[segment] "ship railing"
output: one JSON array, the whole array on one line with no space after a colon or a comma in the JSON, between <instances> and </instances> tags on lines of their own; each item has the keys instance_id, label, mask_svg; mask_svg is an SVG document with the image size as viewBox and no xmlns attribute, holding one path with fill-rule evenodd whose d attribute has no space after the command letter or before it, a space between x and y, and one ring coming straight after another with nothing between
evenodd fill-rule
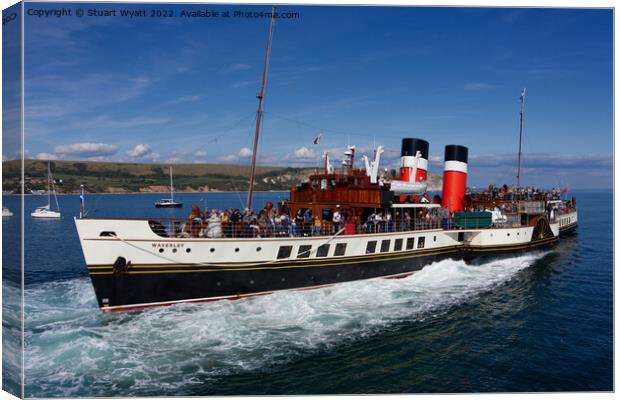
<instances>
[{"instance_id":1,"label":"ship railing","mask_svg":"<svg viewBox=\"0 0 620 400\"><path fill-rule=\"evenodd\" d=\"M170 238L263 238L331 236L343 229L342 235L373 234L408 232L437 229L451 230L495 228L520 226L520 219L518 214L506 214L506 220L496 221L489 224L475 218L452 220L448 218L417 218L404 220L372 221L356 224L350 222L339 224L323 220L320 225L312 223L276 224L261 224L241 222L200 222L190 223L183 220L161 219L149 219L149 225L152 231L159 236Z\"/></svg>"}]
</instances>

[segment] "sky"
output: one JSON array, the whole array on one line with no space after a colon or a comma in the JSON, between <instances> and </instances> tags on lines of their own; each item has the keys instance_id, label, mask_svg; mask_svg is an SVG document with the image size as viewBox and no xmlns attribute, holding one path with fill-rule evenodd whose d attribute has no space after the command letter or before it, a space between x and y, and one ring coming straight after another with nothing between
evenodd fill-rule
<instances>
[{"instance_id":1,"label":"sky","mask_svg":"<svg viewBox=\"0 0 620 400\"><path fill-rule=\"evenodd\" d=\"M264 106L265 113L258 153L259 165L322 166L321 155L327 150L337 163L347 145L357 145L358 154L371 154L375 145L386 146L382 168L397 169L401 137L418 137L430 141L430 173L442 174L444 145L457 144L469 147L469 185L515 184L519 133L519 96L526 87L522 184L547 187L612 188L613 149L613 21L610 9L577 9L279 6L278 12L299 12L299 17L276 21ZM71 17L25 15L25 153L27 158L172 163L220 163L249 164L269 18L182 18L181 11L271 11L269 6L222 5L26 4L33 14L61 8L73 11ZM175 17L121 17L120 10L143 11L171 10ZM88 11L116 10L117 16L87 16ZM6 145L2 159L15 158ZM76 17L76 8L83 9L85 16ZM322 133L320 146L312 140Z\"/></svg>"}]
</instances>

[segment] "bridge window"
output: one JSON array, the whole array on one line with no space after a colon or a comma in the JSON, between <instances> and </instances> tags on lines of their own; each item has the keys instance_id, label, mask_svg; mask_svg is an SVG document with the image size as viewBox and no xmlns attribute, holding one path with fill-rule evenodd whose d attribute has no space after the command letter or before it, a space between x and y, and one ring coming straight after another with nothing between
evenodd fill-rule
<instances>
[{"instance_id":1,"label":"bridge window","mask_svg":"<svg viewBox=\"0 0 620 400\"><path fill-rule=\"evenodd\" d=\"M344 256L346 251L347 244L345 243L337 243L336 246L334 254L334 256Z\"/></svg>"},{"instance_id":2,"label":"bridge window","mask_svg":"<svg viewBox=\"0 0 620 400\"><path fill-rule=\"evenodd\" d=\"M324 244L320 246L319 246L317 250L316 256L319 257L326 257L328 254L330 246L329 244Z\"/></svg>"},{"instance_id":3,"label":"bridge window","mask_svg":"<svg viewBox=\"0 0 620 400\"><path fill-rule=\"evenodd\" d=\"M418 244L417 248L420 249L424 248L425 244L425 237L423 236L418 239Z\"/></svg>"},{"instance_id":4,"label":"bridge window","mask_svg":"<svg viewBox=\"0 0 620 400\"><path fill-rule=\"evenodd\" d=\"M408 250L410 250L414 248L415 242L415 238L413 237L411 237L407 239L406 248Z\"/></svg>"},{"instance_id":5,"label":"bridge window","mask_svg":"<svg viewBox=\"0 0 620 400\"><path fill-rule=\"evenodd\" d=\"M310 255L310 251L312 247L311 245L300 245L298 252L297 258L308 258Z\"/></svg>"},{"instance_id":6,"label":"bridge window","mask_svg":"<svg viewBox=\"0 0 620 400\"><path fill-rule=\"evenodd\" d=\"M382 240L381 245L380 252L388 252L390 247L390 240Z\"/></svg>"},{"instance_id":7,"label":"bridge window","mask_svg":"<svg viewBox=\"0 0 620 400\"><path fill-rule=\"evenodd\" d=\"M395 242L394 247L394 251L401 251L402 249L403 243L403 239L396 239Z\"/></svg>"},{"instance_id":8,"label":"bridge window","mask_svg":"<svg viewBox=\"0 0 620 400\"><path fill-rule=\"evenodd\" d=\"M102 231L99 236L102 237L114 237L116 236L115 232L111 231Z\"/></svg>"},{"instance_id":9,"label":"bridge window","mask_svg":"<svg viewBox=\"0 0 620 400\"><path fill-rule=\"evenodd\" d=\"M377 242L378 241L370 241L367 243L366 254L371 254L375 253Z\"/></svg>"},{"instance_id":10,"label":"bridge window","mask_svg":"<svg viewBox=\"0 0 620 400\"><path fill-rule=\"evenodd\" d=\"M281 246L279 249L277 256L278 259L282 259L289 258L291 254L292 250L292 246Z\"/></svg>"}]
</instances>

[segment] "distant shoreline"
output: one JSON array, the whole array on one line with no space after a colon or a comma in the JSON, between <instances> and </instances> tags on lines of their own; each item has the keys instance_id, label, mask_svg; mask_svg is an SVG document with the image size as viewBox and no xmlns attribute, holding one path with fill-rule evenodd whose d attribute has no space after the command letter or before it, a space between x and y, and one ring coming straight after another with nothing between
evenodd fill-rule
<instances>
[{"instance_id":1,"label":"distant shoreline","mask_svg":"<svg viewBox=\"0 0 620 400\"><path fill-rule=\"evenodd\" d=\"M135 195L158 194L163 195L170 194L170 192L135 192L117 193L95 192L88 192L84 195ZM215 191L201 192L195 191L197 192L175 192L175 194L199 194L222 193L242 193L247 194L247 191ZM289 190L255 190L254 193L280 193L289 192ZM79 191L74 193L56 193L57 197L58 196L80 195ZM24 193L25 196L47 196L47 194L40 194ZM3 196L17 196L22 195L19 193L3 193Z\"/></svg>"}]
</instances>

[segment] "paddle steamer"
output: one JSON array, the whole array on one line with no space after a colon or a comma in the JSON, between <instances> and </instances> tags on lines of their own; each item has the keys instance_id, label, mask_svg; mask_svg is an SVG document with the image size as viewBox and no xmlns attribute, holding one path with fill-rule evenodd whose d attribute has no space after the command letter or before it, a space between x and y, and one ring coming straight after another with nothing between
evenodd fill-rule
<instances>
[{"instance_id":1,"label":"paddle steamer","mask_svg":"<svg viewBox=\"0 0 620 400\"><path fill-rule=\"evenodd\" d=\"M427 191L429 142L418 138L403 138L401 146L400 168L396 176L381 174L379 165L383 148L378 146L372 162L365 158L365 168L355 168L355 146L347 148L342 168L334 169L326 155L323 171L310 176L307 181L292 188L288 200L275 206L268 204L263 210L265 220L272 221L274 216L288 216L297 221L294 226L273 224L261 227L242 222L203 221L194 229L192 220L85 218L82 213L75 221L84 256L100 308L105 311L122 310L187 302L201 302L264 295L277 291L317 288L343 282L382 277L393 278L408 276L435 261L447 258L468 260L483 254L515 253L544 248L556 244L561 236L577 226L576 201L561 200L559 192L534 192L504 187L477 193L467 191L468 147L449 144L444 149L443 189L432 197ZM251 211L257 147L274 20L272 17L259 101L247 206Z\"/></svg>"}]
</instances>

